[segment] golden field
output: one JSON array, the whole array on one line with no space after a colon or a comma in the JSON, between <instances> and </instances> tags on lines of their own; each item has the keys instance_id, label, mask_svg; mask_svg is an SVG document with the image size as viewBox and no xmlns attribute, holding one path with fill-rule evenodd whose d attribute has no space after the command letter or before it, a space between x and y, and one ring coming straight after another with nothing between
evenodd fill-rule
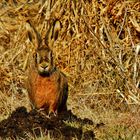
<instances>
[{"instance_id":1,"label":"golden field","mask_svg":"<svg viewBox=\"0 0 140 140\"><path fill-rule=\"evenodd\" d=\"M97 140L136 140L140 139L140 5L139 0L73 0L30 0L26 2L23 0L1 0L0 7L0 115L0 121L6 119L17 107L24 106L30 111L30 106L25 81L27 78L26 70L28 69L29 57L35 49L35 45L29 41L27 20L31 20L36 28L40 33L44 37L52 20L59 19L62 25L58 39L54 44L53 50L56 66L67 75L69 82L69 89L68 108L72 110L72 112L82 118L86 117L92 120L95 124L93 128ZM101 126L95 125L103 123L104 125Z\"/></svg>"}]
</instances>

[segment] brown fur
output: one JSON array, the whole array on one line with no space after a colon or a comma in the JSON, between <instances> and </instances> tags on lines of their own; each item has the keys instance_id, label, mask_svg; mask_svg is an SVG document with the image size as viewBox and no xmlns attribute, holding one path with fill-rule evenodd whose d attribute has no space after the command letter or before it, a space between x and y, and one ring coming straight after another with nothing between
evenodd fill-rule
<instances>
[{"instance_id":1,"label":"brown fur","mask_svg":"<svg viewBox=\"0 0 140 140\"><path fill-rule=\"evenodd\" d=\"M34 27L32 25L29 21L29 23L36 35L37 45L35 53L31 56L29 68L28 81L28 89L29 97L33 106L36 108L40 109L41 108L45 109L45 111L49 113L53 112L54 113L58 112L59 113L65 110L67 110L67 104L66 106L68 94L68 84L66 76L60 71L56 68L53 62L53 58L52 51L48 45L51 39L52 38L49 39L48 35L52 34L56 36L56 34L58 30L59 21L58 21L56 22L55 22L53 30L54 34L50 29L50 33L48 32L46 37L47 41L42 41L41 37Z\"/></svg>"},{"instance_id":2,"label":"brown fur","mask_svg":"<svg viewBox=\"0 0 140 140\"><path fill-rule=\"evenodd\" d=\"M34 107L39 109L42 108L46 110L46 111L50 113L51 112L61 112L68 109L66 104L68 93L68 85L67 80L64 74L57 69L54 68L54 71L48 76L42 76L39 74L37 69L32 64L32 66L29 71L28 82L28 87L29 97Z\"/></svg>"}]
</instances>

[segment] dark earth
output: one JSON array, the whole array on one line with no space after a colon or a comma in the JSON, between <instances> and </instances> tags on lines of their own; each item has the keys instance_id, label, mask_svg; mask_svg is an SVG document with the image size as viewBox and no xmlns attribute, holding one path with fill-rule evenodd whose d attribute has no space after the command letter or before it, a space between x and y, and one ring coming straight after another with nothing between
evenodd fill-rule
<instances>
[{"instance_id":1,"label":"dark earth","mask_svg":"<svg viewBox=\"0 0 140 140\"><path fill-rule=\"evenodd\" d=\"M83 130L83 126L86 125L93 125L93 122L90 120L86 118L84 119L79 118L71 112L71 110L68 111L62 114L56 115L58 116L53 116L49 117L41 112L42 111L33 110L29 112L26 111L28 110L24 107L20 107L13 111L12 113L8 118L0 122L0 138L3 139L7 138L16 139L23 139L27 140L31 137L40 137L42 132L46 135L49 133L51 138L53 139L70 140L73 138L77 138L79 140L94 140L95 138L95 136L93 130ZM69 125L73 123L77 123L80 124L75 126Z\"/></svg>"}]
</instances>

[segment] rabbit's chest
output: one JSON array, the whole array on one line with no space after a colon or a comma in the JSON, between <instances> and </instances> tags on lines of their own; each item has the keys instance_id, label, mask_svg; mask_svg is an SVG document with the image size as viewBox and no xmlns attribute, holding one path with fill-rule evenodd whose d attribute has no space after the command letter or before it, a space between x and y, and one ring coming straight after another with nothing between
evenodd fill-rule
<instances>
[{"instance_id":1,"label":"rabbit's chest","mask_svg":"<svg viewBox=\"0 0 140 140\"><path fill-rule=\"evenodd\" d=\"M51 78L47 77L42 77L38 75L34 77L33 76L32 87L32 93L36 107L39 108L40 108L46 104L49 106L50 104L55 103L57 104L59 93L59 85L56 80L50 77Z\"/></svg>"},{"instance_id":2,"label":"rabbit's chest","mask_svg":"<svg viewBox=\"0 0 140 140\"><path fill-rule=\"evenodd\" d=\"M37 79L36 77L35 84L35 90L34 88L35 91L34 92L47 95L49 94L50 95L56 93L57 93L58 88L58 84L56 83L57 82L49 78L45 78L39 77Z\"/></svg>"}]
</instances>

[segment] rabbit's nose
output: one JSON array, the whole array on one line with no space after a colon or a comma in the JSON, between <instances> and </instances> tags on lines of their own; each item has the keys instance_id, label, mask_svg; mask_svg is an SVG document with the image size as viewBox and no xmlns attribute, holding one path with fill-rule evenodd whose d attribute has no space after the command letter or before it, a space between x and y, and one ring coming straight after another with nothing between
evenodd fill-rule
<instances>
[{"instance_id":1,"label":"rabbit's nose","mask_svg":"<svg viewBox=\"0 0 140 140\"><path fill-rule=\"evenodd\" d=\"M42 62L41 67L45 69L46 67L47 69L48 65L47 63L43 63Z\"/></svg>"},{"instance_id":2,"label":"rabbit's nose","mask_svg":"<svg viewBox=\"0 0 140 140\"><path fill-rule=\"evenodd\" d=\"M42 68L46 69L48 66L46 65L42 67Z\"/></svg>"}]
</instances>

